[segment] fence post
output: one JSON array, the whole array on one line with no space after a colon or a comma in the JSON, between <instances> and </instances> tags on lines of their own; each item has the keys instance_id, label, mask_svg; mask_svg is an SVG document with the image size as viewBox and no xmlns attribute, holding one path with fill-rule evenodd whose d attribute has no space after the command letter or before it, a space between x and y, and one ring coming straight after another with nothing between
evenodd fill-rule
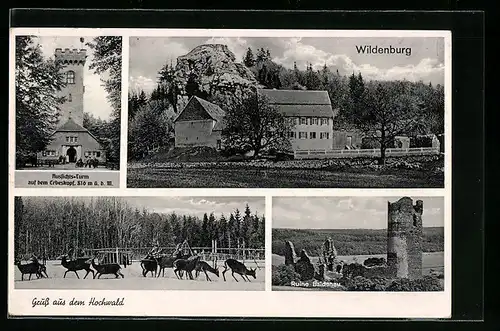
<instances>
[{"instance_id":1,"label":"fence post","mask_svg":"<svg viewBox=\"0 0 500 331\"><path fill-rule=\"evenodd\" d=\"M115 263L118 263L119 265L119 249L120 248L116 247L116 259Z\"/></svg>"}]
</instances>

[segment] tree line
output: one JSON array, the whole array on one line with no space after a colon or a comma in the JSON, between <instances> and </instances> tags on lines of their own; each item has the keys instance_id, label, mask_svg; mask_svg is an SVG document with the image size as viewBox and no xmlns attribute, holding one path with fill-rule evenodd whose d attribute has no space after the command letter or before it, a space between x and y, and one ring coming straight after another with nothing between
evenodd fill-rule
<instances>
[{"instance_id":1,"label":"tree line","mask_svg":"<svg viewBox=\"0 0 500 331\"><path fill-rule=\"evenodd\" d=\"M291 241L294 245L297 255L304 248L311 256L321 256L323 245L327 237L331 237L339 255L366 255L383 254L387 253L387 229L349 229L321 230L307 229L272 229L272 235L273 239L272 244L272 250L273 254L283 255L285 250L285 241ZM444 228L424 227L423 232L422 248L423 252L440 252L444 251Z\"/></svg>"},{"instance_id":2,"label":"tree line","mask_svg":"<svg viewBox=\"0 0 500 331\"><path fill-rule=\"evenodd\" d=\"M315 70L311 64L307 64L305 69L300 69L296 64L290 69L274 62L269 49L260 48L255 52L249 47L241 62L249 68L260 85L269 89L320 90L328 92L333 107L337 114L334 120L334 130L356 131L378 142L381 152L381 161L385 164L385 151L393 142L395 137L402 135L411 136L429 134L444 133L444 86L405 81L366 81L361 72L343 76L337 70L333 71L325 64L320 70ZM225 145L236 151L254 150L256 156L260 151L272 149L286 150L289 146L284 138L290 128L285 119L276 108L268 106L263 110L261 105L267 101L258 99L255 95L255 89L249 88L236 89L237 93L217 93L219 88L228 89L217 85L217 79L210 86L209 91L202 91L196 79L201 73L189 77L185 87L186 97L196 95L216 104L226 111L226 129L223 133ZM161 146L170 147L173 143L173 120L182 107L179 103L181 90L175 76L175 69L171 64L167 64L159 70L157 85L150 95L141 90L129 92L129 125L132 129L128 139L135 143L129 147L129 158L141 158L149 146ZM158 132L162 134L145 137L147 132ZM262 134L256 135L263 127Z\"/></svg>"},{"instance_id":3,"label":"tree line","mask_svg":"<svg viewBox=\"0 0 500 331\"><path fill-rule=\"evenodd\" d=\"M146 208L140 209L133 207L124 199L116 197L15 197L15 256L19 257L34 254L45 254L50 258L55 258L73 248L95 249L116 247L127 248L146 248L158 244L162 247L173 247L185 240L193 247L210 247L212 240L217 240L218 248L235 248L244 242L246 248L264 248L265 218L256 214L246 205L243 212L236 210L228 215L216 216L212 213L205 213L201 219L192 215L171 213L167 214L154 212Z\"/></svg>"},{"instance_id":4,"label":"tree line","mask_svg":"<svg viewBox=\"0 0 500 331\"><path fill-rule=\"evenodd\" d=\"M51 141L51 135L56 129L60 112L60 105L65 102L65 97L58 97L58 93L66 84L62 73L64 68L62 64L43 56L41 47L34 36L16 36L15 50L16 54L15 80L16 96L16 159L21 160L44 150ZM105 149L108 157L117 161L119 157L120 135L121 89L121 37L104 36L95 38L86 44L93 52L93 57L89 67L95 73L101 75L101 80L113 110L109 121L96 120L90 114L84 114L86 118L84 125L99 141Z\"/></svg>"}]
</instances>

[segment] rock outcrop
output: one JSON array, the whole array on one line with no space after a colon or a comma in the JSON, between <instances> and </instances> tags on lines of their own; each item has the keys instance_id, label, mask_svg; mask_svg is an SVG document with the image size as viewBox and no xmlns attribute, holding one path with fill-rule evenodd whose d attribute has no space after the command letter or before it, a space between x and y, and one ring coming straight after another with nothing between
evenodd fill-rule
<instances>
[{"instance_id":1,"label":"rock outcrop","mask_svg":"<svg viewBox=\"0 0 500 331\"><path fill-rule=\"evenodd\" d=\"M247 88L252 88L259 85L253 74L247 67L240 63L237 63L234 54L230 51L226 45L218 44L204 44L198 46L191 50L188 54L178 57L175 69L175 75L182 93L186 93L185 89L189 78L193 75L198 83L201 91L208 94L212 97L216 94L234 93L236 91Z\"/></svg>"}]
</instances>

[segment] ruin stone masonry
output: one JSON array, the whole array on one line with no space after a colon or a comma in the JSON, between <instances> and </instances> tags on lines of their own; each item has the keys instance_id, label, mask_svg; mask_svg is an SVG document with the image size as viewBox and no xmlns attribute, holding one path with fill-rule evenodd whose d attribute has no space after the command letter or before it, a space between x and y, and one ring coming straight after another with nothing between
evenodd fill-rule
<instances>
[{"instance_id":1,"label":"ruin stone masonry","mask_svg":"<svg viewBox=\"0 0 500 331\"><path fill-rule=\"evenodd\" d=\"M315 275L315 269L313 264L311 263L310 258L304 249L302 249L299 260L296 262L295 267L296 272L300 275L301 281L305 281L313 279Z\"/></svg>"},{"instance_id":2,"label":"ruin stone masonry","mask_svg":"<svg viewBox=\"0 0 500 331\"><path fill-rule=\"evenodd\" d=\"M293 243L290 241L285 241L285 265L295 265L296 258L296 254Z\"/></svg>"},{"instance_id":3,"label":"ruin stone masonry","mask_svg":"<svg viewBox=\"0 0 500 331\"><path fill-rule=\"evenodd\" d=\"M404 197L394 203L388 202L388 237L387 254L388 276L413 279L417 279L422 277L422 240L423 232L422 225L423 203L420 199L413 206L413 200L408 197Z\"/></svg>"}]
</instances>

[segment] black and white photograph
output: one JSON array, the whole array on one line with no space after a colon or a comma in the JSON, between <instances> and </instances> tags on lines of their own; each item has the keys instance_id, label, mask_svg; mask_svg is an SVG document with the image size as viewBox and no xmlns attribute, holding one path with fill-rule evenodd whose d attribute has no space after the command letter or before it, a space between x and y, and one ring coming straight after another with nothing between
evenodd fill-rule
<instances>
[{"instance_id":1,"label":"black and white photograph","mask_svg":"<svg viewBox=\"0 0 500 331\"><path fill-rule=\"evenodd\" d=\"M265 202L263 197L175 197L153 196L129 197L99 196L61 197L16 196L14 206L15 264L14 285L15 289L47 289L54 290L69 289L102 290L156 290L263 291L265 286Z\"/></svg>"},{"instance_id":2,"label":"black and white photograph","mask_svg":"<svg viewBox=\"0 0 500 331\"><path fill-rule=\"evenodd\" d=\"M282 37L270 30L266 37L246 36L242 29L241 35L201 36L141 36L129 38L127 187L136 188L443 188L445 175L445 36L362 37L362 33L355 37L327 37L319 33L317 37Z\"/></svg>"},{"instance_id":3,"label":"black and white photograph","mask_svg":"<svg viewBox=\"0 0 500 331\"><path fill-rule=\"evenodd\" d=\"M119 183L121 105L122 43L122 36L77 36L15 35L15 177L16 187L118 187Z\"/></svg>"},{"instance_id":4,"label":"black and white photograph","mask_svg":"<svg viewBox=\"0 0 500 331\"><path fill-rule=\"evenodd\" d=\"M273 197L272 257L272 291L314 290L341 291L375 291L398 292L444 291L444 268L445 264L444 245L444 197L375 197L360 196L356 197Z\"/></svg>"}]
</instances>

